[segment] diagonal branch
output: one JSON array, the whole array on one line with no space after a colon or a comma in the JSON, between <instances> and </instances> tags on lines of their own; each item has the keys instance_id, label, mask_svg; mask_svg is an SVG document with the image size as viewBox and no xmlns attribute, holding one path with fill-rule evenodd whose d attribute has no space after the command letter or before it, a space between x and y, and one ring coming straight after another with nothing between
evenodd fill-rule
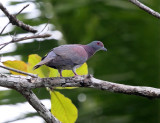
<instances>
[{"instance_id":1,"label":"diagonal branch","mask_svg":"<svg viewBox=\"0 0 160 123\"><path fill-rule=\"evenodd\" d=\"M33 109L37 109L36 110L40 115L41 116L42 116L44 120L48 123L60 123L60 121L52 115L50 111L47 109L46 108L40 101L37 97L31 90L26 89L24 90L22 89L18 91L27 99L27 101L35 108Z\"/></svg>"},{"instance_id":2,"label":"diagonal branch","mask_svg":"<svg viewBox=\"0 0 160 123\"><path fill-rule=\"evenodd\" d=\"M14 15L15 17L19 14L26 8L30 5L28 4L22 8L18 13ZM10 23L9 21L8 24L4 27L0 33L0 36L6 28ZM0 4L1 4L1 3L0 2Z\"/></svg>"},{"instance_id":3,"label":"diagonal branch","mask_svg":"<svg viewBox=\"0 0 160 123\"><path fill-rule=\"evenodd\" d=\"M159 19L160 19L160 13L157 12L145 5L137 0L128 0L134 4L148 13L154 16Z\"/></svg>"},{"instance_id":4,"label":"diagonal branch","mask_svg":"<svg viewBox=\"0 0 160 123\"><path fill-rule=\"evenodd\" d=\"M16 15L15 13L15 17L19 14L26 8L30 5L28 4L22 8Z\"/></svg>"},{"instance_id":5,"label":"diagonal branch","mask_svg":"<svg viewBox=\"0 0 160 123\"><path fill-rule=\"evenodd\" d=\"M29 73L22 71L12 68L0 65L0 67L5 69L19 73L33 77L37 78L37 75Z\"/></svg>"},{"instance_id":6,"label":"diagonal branch","mask_svg":"<svg viewBox=\"0 0 160 123\"><path fill-rule=\"evenodd\" d=\"M29 25L25 24L17 19L14 15L10 14L6 8L5 8L1 2L0 3L0 8L8 18L10 20L10 24L11 22L12 24L22 28L22 29L30 32L35 33L38 31L34 29L32 29L34 28ZM23 7L22 11L24 9ZM20 12L21 12L21 11L20 10Z\"/></svg>"},{"instance_id":7,"label":"diagonal branch","mask_svg":"<svg viewBox=\"0 0 160 123\"><path fill-rule=\"evenodd\" d=\"M30 5L28 4L22 8L15 16L15 17L19 14L26 8ZM4 27L0 33L0 36L6 28L10 23L9 21L8 24Z\"/></svg>"},{"instance_id":8,"label":"diagonal branch","mask_svg":"<svg viewBox=\"0 0 160 123\"><path fill-rule=\"evenodd\" d=\"M6 28L10 23L9 21L8 24L4 27L0 33L0 36Z\"/></svg>"}]
</instances>

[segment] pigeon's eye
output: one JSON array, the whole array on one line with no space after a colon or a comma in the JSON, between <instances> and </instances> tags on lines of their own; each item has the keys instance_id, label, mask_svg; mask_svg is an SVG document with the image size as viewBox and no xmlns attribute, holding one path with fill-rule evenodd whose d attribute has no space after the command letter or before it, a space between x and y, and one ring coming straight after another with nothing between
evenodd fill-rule
<instances>
[{"instance_id":1,"label":"pigeon's eye","mask_svg":"<svg viewBox=\"0 0 160 123\"><path fill-rule=\"evenodd\" d=\"M97 45L100 45L99 41L98 43L97 41Z\"/></svg>"}]
</instances>

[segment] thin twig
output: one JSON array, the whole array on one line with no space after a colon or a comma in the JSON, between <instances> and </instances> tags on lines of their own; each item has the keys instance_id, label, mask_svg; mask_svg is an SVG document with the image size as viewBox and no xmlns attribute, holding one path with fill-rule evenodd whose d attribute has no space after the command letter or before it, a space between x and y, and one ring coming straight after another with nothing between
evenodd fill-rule
<instances>
[{"instance_id":1,"label":"thin twig","mask_svg":"<svg viewBox=\"0 0 160 123\"><path fill-rule=\"evenodd\" d=\"M1 46L3 47L0 48L0 50L6 46L11 43L15 43L26 40L30 39L41 38L46 38L51 36L52 35L45 33L47 34L40 34L42 35L37 34L32 36L27 36L20 38L12 38L12 40L8 42L1 44L0 45ZM4 46L2 46L2 45L3 45Z\"/></svg>"},{"instance_id":2,"label":"thin twig","mask_svg":"<svg viewBox=\"0 0 160 123\"><path fill-rule=\"evenodd\" d=\"M11 22L12 24L22 28L22 29L30 32L35 33L38 31L34 29L32 29L34 28L29 25L25 24L17 19L14 15L10 14L7 9L3 6L1 2L0 3L0 8L8 18L10 20L10 24ZM23 9L24 9L24 8L23 7Z\"/></svg>"},{"instance_id":3,"label":"thin twig","mask_svg":"<svg viewBox=\"0 0 160 123\"><path fill-rule=\"evenodd\" d=\"M7 43L0 44L0 46L3 45L0 49L0 50L7 46L7 45L11 43L12 42L5 42ZM13 35L10 35L12 39L15 38L11 36Z\"/></svg>"},{"instance_id":4,"label":"thin twig","mask_svg":"<svg viewBox=\"0 0 160 123\"><path fill-rule=\"evenodd\" d=\"M9 41L8 43L4 43L2 47L1 46L0 50L7 46L9 43L10 45ZM1 45L1 44L0 43L0 45Z\"/></svg>"},{"instance_id":5,"label":"thin twig","mask_svg":"<svg viewBox=\"0 0 160 123\"><path fill-rule=\"evenodd\" d=\"M9 21L8 24L4 27L0 33L0 36L6 28L10 23Z\"/></svg>"},{"instance_id":6,"label":"thin twig","mask_svg":"<svg viewBox=\"0 0 160 123\"><path fill-rule=\"evenodd\" d=\"M159 19L160 19L160 13L157 12L145 5L137 0L128 0L134 4L148 13L154 16Z\"/></svg>"},{"instance_id":7,"label":"thin twig","mask_svg":"<svg viewBox=\"0 0 160 123\"><path fill-rule=\"evenodd\" d=\"M10 42L13 43L20 42L21 41L30 39L41 38L46 38L51 36L51 35L46 33L46 34L39 35L39 34L31 36L27 36L20 38L14 39Z\"/></svg>"},{"instance_id":8,"label":"thin twig","mask_svg":"<svg viewBox=\"0 0 160 123\"><path fill-rule=\"evenodd\" d=\"M5 69L19 73L30 76L36 78L37 78L37 75L29 73L22 71L12 68L0 65L0 67Z\"/></svg>"},{"instance_id":9,"label":"thin twig","mask_svg":"<svg viewBox=\"0 0 160 123\"><path fill-rule=\"evenodd\" d=\"M47 26L48 26L49 22L49 19L48 21L44 27L38 34L42 33Z\"/></svg>"},{"instance_id":10,"label":"thin twig","mask_svg":"<svg viewBox=\"0 0 160 123\"><path fill-rule=\"evenodd\" d=\"M25 6L16 14L14 15L16 16L22 12L23 10L29 6L29 4L28 4Z\"/></svg>"}]
</instances>

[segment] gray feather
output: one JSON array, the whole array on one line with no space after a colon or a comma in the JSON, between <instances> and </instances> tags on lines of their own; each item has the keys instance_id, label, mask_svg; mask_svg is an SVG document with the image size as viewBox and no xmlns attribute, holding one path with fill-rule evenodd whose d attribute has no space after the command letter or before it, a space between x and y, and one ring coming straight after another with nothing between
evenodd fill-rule
<instances>
[{"instance_id":1,"label":"gray feather","mask_svg":"<svg viewBox=\"0 0 160 123\"><path fill-rule=\"evenodd\" d=\"M101 50L107 50L104 47L103 43L99 41L94 41L86 45L81 45L77 44L73 45L62 45L58 47L54 48L44 57L43 57L41 61L32 68L35 69L36 69L43 65L46 65L53 68L58 69L61 77L62 75L62 70L66 69L68 70L72 70L76 76L76 68L80 66L85 62L98 51Z\"/></svg>"}]
</instances>

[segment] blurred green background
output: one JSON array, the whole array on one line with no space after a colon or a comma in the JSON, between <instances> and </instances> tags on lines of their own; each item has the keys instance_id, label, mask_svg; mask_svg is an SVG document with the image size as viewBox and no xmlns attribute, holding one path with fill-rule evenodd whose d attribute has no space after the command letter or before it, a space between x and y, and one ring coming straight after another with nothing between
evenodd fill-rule
<instances>
[{"instance_id":1,"label":"blurred green background","mask_svg":"<svg viewBox=\"0 0 160 123\"><path fill-rule=\"evenodd\" d=\"M33 54L38 54L42 57L44 55L54 47L63 44L70 44L74 43L86 44L94 40L101 40L109 51L105 52L102 51L97 53L87 62L89 69L89 73L93 74L95 78L123 84L142 86L149 86L159 88L160 82L159 72L160 70L160 27L160 20L150 15L126 0L35 0L30 2L32 2L40 12L39 17L28 19L25 12L17 17L29 25L37 26L48 22L53 25L52 31L59 30L63 36L60 40L53 39L49 39L42 41L35 41L28 43L16 43L17 49L13 52L3 53L3 56L9 56L20 55L23 61L27 62L28 55ZM153 100L136 96L112 93L104 91L82 88L69 90L58 90L71 99L78 109L79 113L77 123L160 123L160 102L157 98ZM18 93L12 90L0 91L0 105L9 104L15 104L21 102L25 102L25 99ZM160 0L148 1L143 1L144 3L153 9L160 12ZM44 89L36 89L35 92L40 99L49 99L49 93ZM28 33L16 27L9 33L13 35L16 31L17 34ZM13 5L29 2L27 1L16 2L12 1L9 4ZM26 114L23 118L37 115L37 113ZM9 101L2 101L6 99ZM7 33L3 35L8 35Z\"/></svg>"}]
</instances>

